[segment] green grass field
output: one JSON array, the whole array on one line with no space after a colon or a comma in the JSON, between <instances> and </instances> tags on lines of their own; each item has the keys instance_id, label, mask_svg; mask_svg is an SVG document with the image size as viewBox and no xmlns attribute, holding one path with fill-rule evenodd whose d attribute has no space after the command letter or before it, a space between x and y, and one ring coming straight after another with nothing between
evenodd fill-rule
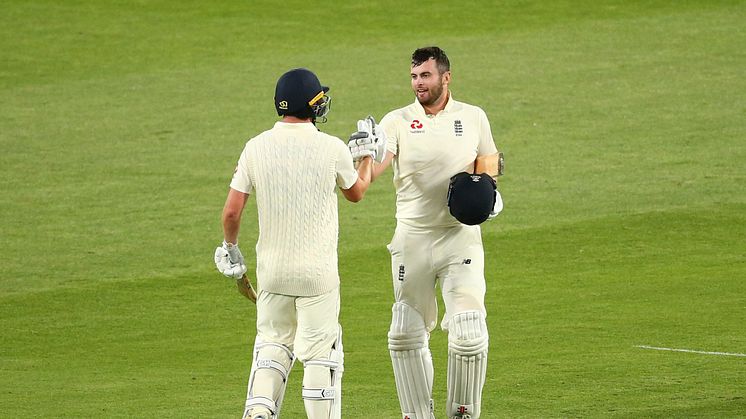
<instances>
[{"instance_id":1,"label":"green grass field","mask_svg":"<svg viewBox=\"0 0 746 419\"><path fill-rule=\"evenodd\" d=\"M333 107L324 131L346 139L359 117L378 116L410 102L409 55L417 47L436 43L448 52L452 63L454 98L481 106L489 115L498 147L506 153L507 172L501 183L506 211L483 228L487 264L490 361L483 405L484 418L543 417L746 417L746 357L645 349L638 346L746 354L746 48L746 1L533 1L404 3L386 0L361 3L331 0L311 6L301 1L9 1L0 16L0 367L0 417L239 417L243 408L256 312L214 268L211 255L222 237L219 219L233 168L245 141L276 121L272 100L276 78L290 67L306 66L332 87ZM340 266L346 355L343 416L347 418L398 418L399 412L386 342L392 296L387 248L394 226L394 197L389 175L374 184L361 204L341 202ZM436 370L434 395L438 417L444 417L446 335L437 328L430 338ZM304 417L300 391L302 367L295 365L282 417ZM250 200L242 230L242 248L251 258L256 229L254 200Z\"/></svg>"}]
</instances>

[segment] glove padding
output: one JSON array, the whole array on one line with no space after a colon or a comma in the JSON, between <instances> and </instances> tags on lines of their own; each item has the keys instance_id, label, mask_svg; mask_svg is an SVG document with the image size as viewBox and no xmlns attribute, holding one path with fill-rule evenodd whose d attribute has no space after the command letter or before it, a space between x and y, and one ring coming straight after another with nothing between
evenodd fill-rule
<instances>
[{"instance_id":1,"label":"glove padding","mask_svg":"<svg viewBox=\"0 0 746 419\"><path fill-rule=\"evenodd\" d=\"M370 134L364 131L359 131L352 134L348 142L348 147L352 155L354 161L359 161L368 156L375 159L376 153L376 147L373 139Z\"/></svg>"},{"instance_id":2,"label":"glove padding","mask_svg":"<svg viewBox=\"0 0 746 419\"><path fill-rule=\"evenodd\" d=\"M244 258L238 246L223 241L222 245L216 248L214 258L216 266L219 272L228 277L236 279L240 279L247 270L244 260Z\"/></svg>"},{"instance_id":3,"label":"glove padding","mask_svg":"<svg viewBox=\"0 0 746 419\"><path fill-rule=\"evenodd\" d=\"M488 216L488 221L494 219L503 209L503 203L500 192L496 189L495 192L496 196L495 203L492 210Z\"/></svg>"},{"instance_id":4,"label":"glove padding","mask_svg":"<svg viewBox=\"0 0 746 419\"><path fill-rule=\"evenodd\" d=\"M358 131L352 134L348 142L348 146L353 156L353 160L357 161L367 156L371 156L376 162L381 163L385 159L386 153L386 137L384 131L377 126L375 119L369 115L366 119L357 121L357 127Z\"/></svg>"}]
</instances>

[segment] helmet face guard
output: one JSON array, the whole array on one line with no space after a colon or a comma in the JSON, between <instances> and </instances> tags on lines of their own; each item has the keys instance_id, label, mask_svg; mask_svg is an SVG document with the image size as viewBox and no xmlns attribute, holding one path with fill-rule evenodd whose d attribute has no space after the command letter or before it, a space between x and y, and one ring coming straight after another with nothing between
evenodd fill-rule
<instances>
[{"instance_id":1,"label":"helmet face guard","mask_svg":"<svg viewBox=\"0 0 746 419\"><path fill-rule=\"evenodd\" d=\"M329 113L331 106L331 97L327 95L323 90L319 95L320 95L309 101L309 105L313 112L313 118L315 122L324 123L327 121L326 115Z\"/></svg>"}]
</instances>

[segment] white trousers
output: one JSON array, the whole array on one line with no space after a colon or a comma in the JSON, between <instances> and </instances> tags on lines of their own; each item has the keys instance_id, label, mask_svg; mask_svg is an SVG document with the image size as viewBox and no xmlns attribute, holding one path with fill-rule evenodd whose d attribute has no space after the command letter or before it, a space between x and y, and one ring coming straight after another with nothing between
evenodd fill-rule
<instances>
[{"instance_id":1,"label":"white trousers","mask_svg":"<svg viewBox=\"0 0 746 419\"><path fill-rule=\"evenodd\" d=\"M444 228L416 228L398 222L392 242L387 246L391 254L393 284L396 301L405 303L416 310L422 315L427 331L432 331L437 323L438 309L436 295L436 286L440 287L446 311L440 325L446 331L452 314L473 310L479 311L486 317L484 302L486 289L484 273L484 254L480 227L461 225Z\"/></svg>"},{"instance_id":2,"label":"white trousers","mask_svg":"<svg viewBox=\"0 0 746 419\"><path fill-rule=\"evenodd\" d=\"M263 342L272 342L286 346L294 353L297 359L304 363L308 360L328 357L330 349L337 340L339 329L338 319L340 304L339 287L317 296L302 297L277 294L261 291L257 300L257 337Z\"/></svg>"}]
</instances>

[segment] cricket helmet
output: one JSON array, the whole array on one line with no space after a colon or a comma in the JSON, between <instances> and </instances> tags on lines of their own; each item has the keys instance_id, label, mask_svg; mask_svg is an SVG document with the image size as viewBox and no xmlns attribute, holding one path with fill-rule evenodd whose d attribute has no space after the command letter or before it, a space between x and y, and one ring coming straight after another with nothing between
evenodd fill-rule
<instances>
[{"instance_id":1,"label":"cricket helmet","mask_svg":"<svg viewBox=\"0 0 746 419\"><path fill-rule=\"evenodd\" d=\"M309 70L304 68L296 68L285 73L278 79L276 87L274 99L277 112L279 116L296 116L302 118L321 118L323 123L326 119L325 117L328 112L330 107L330 97L325 94L330 88L322 85L315 74Z\"/></svg>"},{"instance_id":2,"label":"cricket helmet","mask_svg":"<svg viewBox=\"0 0 746 419\"><path fill-rule=\"evenodd\" d=\"M494 179L486 173L478 174L473 174L465 172L461 172L451 177L450 181L447 201L451 215L460 222L467 225L477 225L487 220L496 202L496 184Z\"/></svg>"}]
</instances>

